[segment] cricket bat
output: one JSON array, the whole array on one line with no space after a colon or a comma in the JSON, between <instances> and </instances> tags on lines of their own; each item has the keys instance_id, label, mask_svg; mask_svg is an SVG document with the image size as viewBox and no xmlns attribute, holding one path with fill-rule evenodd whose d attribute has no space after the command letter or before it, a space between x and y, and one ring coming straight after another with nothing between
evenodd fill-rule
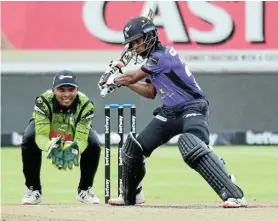
<instances>
[{"instance_id":1,"label":"cricket bat","mask_svg":"<svg viewBox=\"0 0 278 221\"><path fill-rule=\"evenodd\" d=\"M126 44L123 50L119 59L124 65L125 66L127 66L130 62L132 60L133 54L131 50L129 50L129 44L130 43ZM154 20L155 14L152 9L148 8L143 14L143 15L152 21ZM112 89L106 86L103 90L102 88L100 95L103 97L105 97L108 93L109 89L110 90Z\"/></svg>"}]
</instances>

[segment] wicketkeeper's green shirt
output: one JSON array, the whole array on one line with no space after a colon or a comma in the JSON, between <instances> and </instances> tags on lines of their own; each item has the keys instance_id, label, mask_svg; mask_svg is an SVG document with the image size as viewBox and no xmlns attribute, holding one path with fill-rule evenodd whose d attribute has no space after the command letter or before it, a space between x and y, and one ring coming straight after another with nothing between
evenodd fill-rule
<instances>
[{"instance_id":1,"label":"wicketkeeper's green shirt","mask_svg":"<svg viewBox=\"0 0 278 221\"><path fill-rule=\"evenodd\" d=\"M53 138L59 136L59 135L63 137L63 141L77 141L81 153L85 150L88 145L88 139L90 127L94 116L94 105L84 93L79 92L70 110L63 110L59 105L52 90L47 90L49 91L44 92L41 96L37 97L33 113L33 118L35 121L35 141L39 148L45 151L48 149L49 141Z\"/></svg>"}]
</instances>

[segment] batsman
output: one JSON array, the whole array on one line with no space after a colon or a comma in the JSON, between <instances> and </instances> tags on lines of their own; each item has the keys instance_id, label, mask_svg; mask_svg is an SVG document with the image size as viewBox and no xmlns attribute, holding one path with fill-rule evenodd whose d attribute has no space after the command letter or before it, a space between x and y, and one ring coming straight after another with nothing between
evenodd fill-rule
<instances>
[{"instance_id":1,"label":"batsman","mask_svg":"<svg viewBox=\"0 0 278 221\"><path fill-rule=\"evenodd\" d=\"M151 19L143 16L130 19L124 27L123 32L125 40L123 44L127 45L127 53L132 54L130 61L135 61L132 66L127 66L123 61L115 61L111 62L110 67L101 78L98 85L103 96L114 91L118 87L125 86L145 98L154 99L157 94L160 98L162 105L153 111L154 118L135 138L130 132L122 149L123 166L122 173L123 184L122 189L122 193L118 198L109 200L109 204L114 205L133 205L145 202L141 184L146 172L145 163L145 158L150 157L153 151L158 147L164 144L176 135L180 135L178 142L178 147L185 163L203 177L209 185L223 201L222 207L229 207L234 208L241 207L245 207L247 203L244 198L244 192L234 183L234 179L228 173L224 161L217 156L209 146L209 103L203 91L196 81L189 68L174 48L163 44L159 41L157 29Z\"/></svg>"},{"instance_id":2,"label":"batsman","mask_svg":"<svg viewBox=\"0 0 278 221\"><path fill-rule=\"evenodd\" d=\"M77 200L83 203L90 204L99 204L99 199L92 190L93 182L99 163L100 154L101 150L96 131L91 128L91 124L94 116L94 105L84 93L80 92L76 76L72 71L61 71L54 77L52 90L48 90L36 98L33 114L31 119L24 133L22 143L22 152L23 172L27 189L22 200L22 204L27 205L32 205L42 203L42 188L40 178L42 156L43 152L53 165L53 166L60 170L70 170L80 165L80 170L81 174L79 184L77 191Z\"/></svg>"}]
</instances>

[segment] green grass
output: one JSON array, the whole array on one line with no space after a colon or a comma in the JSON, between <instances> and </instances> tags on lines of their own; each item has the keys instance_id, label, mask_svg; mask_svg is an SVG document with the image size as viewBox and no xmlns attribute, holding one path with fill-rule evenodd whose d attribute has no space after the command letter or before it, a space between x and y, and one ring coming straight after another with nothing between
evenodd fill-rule
<instances>
[{"instance_id":1,"label":"green grass","mask_svg":"<svg viewBox=\"0 0 278 221\"><path fill-rule=\"evenodd\" d=\"M177 147L159 147L148 160L148 171L143 183L145 195L148 202L164 202L175 201L176 203L189 201L192 202L212 202L219 201L218 197L214 192L198 174L187 166L183 161ZM216 147L215 152L221 157L225 159L229 172L235 175L237 180L237 184L244 190L246 199L250 201L278 201L278 147L252 147ZM76 198L76 190L78 185L80 172L78 167L71 171L60 171L52 167L49 162L43 156L43 162L41 176L44 202L51 203L77 203ZM21 152L19 148L1 148L1 199L2 203L20 203L22 197L25 190L24 179L22 172ZM101 162L95 180L95 184L94 191L100 198L103 203L104 199L104 150L102 150ZM117 168L116 147L112 152L112 196L116 196L117 192Z\"/></svg>"}]
</instances>

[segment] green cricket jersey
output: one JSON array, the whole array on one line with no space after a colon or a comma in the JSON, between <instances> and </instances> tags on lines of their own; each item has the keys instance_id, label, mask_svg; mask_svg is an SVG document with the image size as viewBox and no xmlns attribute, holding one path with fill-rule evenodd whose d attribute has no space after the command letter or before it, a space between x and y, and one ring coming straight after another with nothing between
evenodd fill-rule
<instances>
[{"instance_id":1,"label":"green cricket jersey","mask_svg":"<svg viewBox=\"0 0 278 221\"><path fill-rule=\"evenodd\" d=\"M33 118L35 121L35 141L38 146L41 150L47 151L49 145L49 141L59 135L63 137L63 141L77 141L81 153L85 150L88 144L88 137L90 128L94 114L94 105L84 93L79 92L70 110L63 110L59 105L52 90L47 90L49 91L44 92L41 96L37 97L33 113Z\"/></svg>"}]
</instances>

